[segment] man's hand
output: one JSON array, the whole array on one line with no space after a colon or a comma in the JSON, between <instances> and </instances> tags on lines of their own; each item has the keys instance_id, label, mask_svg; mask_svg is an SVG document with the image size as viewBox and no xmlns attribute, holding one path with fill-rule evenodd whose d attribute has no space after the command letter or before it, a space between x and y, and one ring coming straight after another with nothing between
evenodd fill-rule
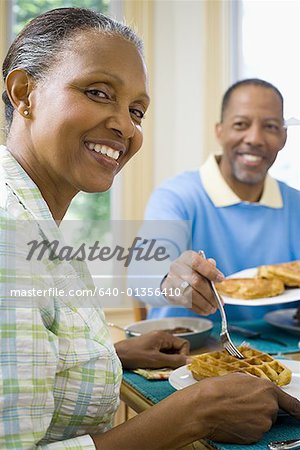
<instances>
[{"instance_id":1,"label":"man's hand","mask_svg":"<svg viewBox=\"0 0 300 450\"><path fill-rule=\"evenodd\" d=\"M224 276L216 267L215 261L211 259L203 259L201 255L193 251L186 251L180 255L177 259L172 262L167 276L163 281L161 286L165 294L170 303L184 306L193 309L193 311L199 314L206 315L212 314L216 312L217 306L211 289L206 279L207 278L215 282L219 282L223 280ZM190 286L184 289L179 296L173 294L178 292L183 281L187 281Z\"/></svg>"},{"instance_id":2,"label":"man's hand","mask_svg":"<svg viewBox=\"0 0 300 450\"><path fill-rule=\"evenodd\" d=\"M122 363L123 367L127 369L144 368L161 368L165 367L176 368L186 364L189 351L189 342L183 339L166 332L160 331L152 331L154 332L147 333L139 337L133 337L115 344L116 351Z\"/></svg>"}]
</instances>

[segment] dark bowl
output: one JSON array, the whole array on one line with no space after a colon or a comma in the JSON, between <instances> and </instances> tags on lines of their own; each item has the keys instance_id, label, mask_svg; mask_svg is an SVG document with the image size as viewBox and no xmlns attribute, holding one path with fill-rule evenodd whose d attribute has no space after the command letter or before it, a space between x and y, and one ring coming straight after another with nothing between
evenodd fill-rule
<instances>
[{"instance_id":1,"label":"dark bowl","mask_svg":"<svg viewBox=\"0 0 300 450\"><path fill-rule=\"evenodd\" d=\"M191 332L177 333L173 334L177 336L186 339L190 342L190 350L196 349L202 346L207 338L211 333L213 326L212 321L203 318L187 317L177 317L173 318L169 318L144 320L133 323L125 327L127 337L137 336L151 331L164 330L171 330L180 327L191 329Z\"/></svg>"}]
</instances>

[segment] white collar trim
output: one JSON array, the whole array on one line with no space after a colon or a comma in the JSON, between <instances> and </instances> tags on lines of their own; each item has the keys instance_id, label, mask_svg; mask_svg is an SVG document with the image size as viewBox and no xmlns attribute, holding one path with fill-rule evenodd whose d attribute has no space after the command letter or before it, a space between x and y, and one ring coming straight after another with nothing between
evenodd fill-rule
<instances>
[{"instance_id":1,"label":"white collar trim","mask_svg":"<svg viewBox=\"0 0 300 450\"><path fill-rule=\"evenodd\" d=\"M199 170L203 185L207 193L216 207L224 207L229 206L243 202L233 191L228 185L224 179L220 171L216 158L217 155L210 155L203 165L201 166ZM261 199L256 203L273 208L283 208L283 201L279 186L277 181L269 175L267 175L265 181L263 193Z\"/></svg>"}]
</instances>

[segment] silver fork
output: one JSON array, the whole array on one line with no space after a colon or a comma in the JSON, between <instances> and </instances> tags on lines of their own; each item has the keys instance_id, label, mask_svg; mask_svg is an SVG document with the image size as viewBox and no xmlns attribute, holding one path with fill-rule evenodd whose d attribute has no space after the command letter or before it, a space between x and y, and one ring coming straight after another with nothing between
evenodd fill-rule
<instances>
[{"instance_id":1,"label":"silver fork","mask_svg":"<svg viewBox=\"0 0 300 450\"><path fill-rule=\"evenodd\" d=\"M218 305L219 310L221 315L221 327L220 338L223 346L230 355L235 357L239 359L244 359L244 357L241 353L233 343L230 337L228 330L227 319L221 298L213 282L208 279L210 285ZM200 249L199 254L205 259L207 258L204 251Z\"/></svg>"},{"instance_id":2,"label":"silver fork","mask_svg":"<svg viewBox=\"0 0 300 450\"><path fill-rule=\"evenodd\" d=\"M293 440L279 441L275 442L271 442L268 444L268 448L271 450L284 450L295 449L300 448L300 439L291 439Z\"/></svg>"}]
</instances>

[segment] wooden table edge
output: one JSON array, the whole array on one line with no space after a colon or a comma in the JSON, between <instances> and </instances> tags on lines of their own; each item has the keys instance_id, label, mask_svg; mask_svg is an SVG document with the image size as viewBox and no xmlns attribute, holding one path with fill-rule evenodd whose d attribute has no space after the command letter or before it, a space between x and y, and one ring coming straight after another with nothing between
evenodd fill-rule
<instances>
[{"instance_id":1,"label":"wooden table edge","mask_svg":"<svg viewBox=\"0 0 300 450\"><path fill-rule=\"evenodd\" d=\"M152 402L137 391L129 384L123 379L121 385L120 396L121 400L125 402L128 406L134 410L135 412L140 413L152 406L155 404Z\"/></svg>"},{"instance_id":2,"label":"wooden table edge","mask_svg":"<svg viewBox=\"0 0 300 450\"><path fill-rule=\"evenodd\" d=\"M121 400L128 406L136 412L140 413L144 411L150 407L156 404L147 399L136 391L130 384L123 380L121 385L120 396ZM213 447L204 440L200 440L193 443L189 444L182 448L182 450L212 450L216 449Z\"/></svg>"}]
</instances>

